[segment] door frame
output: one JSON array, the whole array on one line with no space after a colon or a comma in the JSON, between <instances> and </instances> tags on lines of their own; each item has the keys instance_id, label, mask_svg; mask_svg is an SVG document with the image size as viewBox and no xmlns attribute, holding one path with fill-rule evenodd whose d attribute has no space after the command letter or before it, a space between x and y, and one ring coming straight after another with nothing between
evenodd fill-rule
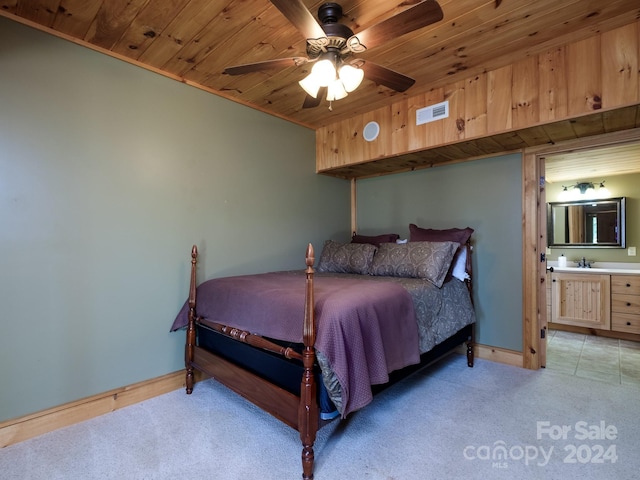
<instances>
[{"instance_id":1,"label":"door frame","mask_svg":"<svg viewBox=\"0 0 640 480\"><path fill-rule=\"evenodd\" d=\"M547 155L612 145L640 140L640 128L616 132L560 142L556 144L524 149L522 156L523 196L523 336L523 368L538 369L546 365L546 261L541 262L541 254L546 253L546 204L545 195L544 162ZM543 330L544 338L540 337Z\"/></svg>"}]
</instances>

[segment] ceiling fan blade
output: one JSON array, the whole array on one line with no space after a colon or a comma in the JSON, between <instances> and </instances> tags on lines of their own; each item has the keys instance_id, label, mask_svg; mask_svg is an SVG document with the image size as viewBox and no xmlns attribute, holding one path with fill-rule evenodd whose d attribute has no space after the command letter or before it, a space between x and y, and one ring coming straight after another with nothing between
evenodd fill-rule
<instances>
[{"instance_id":1,"label":"ceiling fan blade","mask_svg":"<svg viewBox=\"0 0 640 480\"><path fill-rule=\"evenodd\" d=\"M271 3L301 32L304 37L314 39L319 38L327 36L318 22L304 4L301 0L271 0Z\"/></svg>"},{"instance_id":2,"label":"ceiling fan blade","mask_svg":"<svg viewBox=\"0 0 640 480\"><path fill-rule=\"evenodd\" d=\"M427 26L443 19L443 12L439 4L434 0L426 0L416 5L407 9L396 15L354 35L358 40L349 40L346 44L363 45L368 49L373 48L402 35Z\"/></svg>"},{"instance_id":3,"label":"ceiling fan blade","mask_svg":"<svg viewBox=\"0 0 640 480\"><path fill-rule=\"evenodd\" d=\"M277 68L284 68L306 64L310 60L304 57L292 57L288 58L285 58L269 60L247 64L228 67L223 72L230 75L238 75L255 72L269 70Z\"/></svg>"},{"instance_id":4,"label":"ceiling fan blade","mask_svg":"<svg viewBox=\"0 0 640 480\"><path fill-rule=\"evenodd\" d=\"M316 107L321 103L322 99L326 97L327 87L320 87L317 95L315 98L307 94L303 104L302 108L312 108Z\"/></svg>"},{"instance_id":5,"label":"ceiling fan blade","mask_svg":"<svg viewBox=\"0 0 640 480\"><path fill-rule=\"evenodd\" d=\"M399 92L404 92L415 83L414 79L387 68L368 61L363 61L360 67L364 72L366 79L371 80L378 84L380 84Z\"/></svg>"}]
</instances>

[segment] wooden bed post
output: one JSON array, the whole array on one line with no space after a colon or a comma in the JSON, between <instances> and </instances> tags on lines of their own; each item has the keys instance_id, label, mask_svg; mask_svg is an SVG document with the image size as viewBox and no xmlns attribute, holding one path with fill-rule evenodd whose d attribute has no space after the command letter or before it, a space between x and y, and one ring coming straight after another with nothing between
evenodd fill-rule
<instances>
[{"instance_id":1,"label":"wooden bed post","mask_svg":"<svg viewBox=\"0 0 640 480\"><path fill-rule=\"evenodd\" d=\"M466 250L467 248L466 265L466 270L469 277L465 281L470 297L472 306L474 304L473 295L473 284L472 280L473 276L472 261L471 255L473 249L470 238L465 245ZM475 326L474 323L471 328L471 334L466 343L466 354L468 367L473 367L474 363Z\"/></svg>"},{"instance_id":2,"label":"wooden bed post","mask_svg":"<svg viewBox=\"0 0 640 480\"><path fill-rule=\"evenodd\" d=\"M192 365L194 358L194 351L196 340L196 332L195 328L196 312L195 308L196 304L196 273L197 257L198 253L196 244L192 246L191 274L188 304L189 308L188 315L188 324L186 337L185 354L186 378L186 394L192 394L194 383L194 369Z\"/></svg>"},{"instance_id":3,"label":"wooden bed post","mask_svg":"<svg viewBox=\"0 0 640 480\"><path fill-rule=\"evenodd\" d=\"M314 452L313 448L318 428L318 411L314 371L316 330L314 308L314 295L313 280L314 272L313 265L315 260L313 246L309 243L306 253L306 278L305 311L303 337L304 349L302 353L304 370L301 385L300 401L298 415L300 437L303 445L302 456L303 480L313 480Z\"/></svg>"}]
</instances>

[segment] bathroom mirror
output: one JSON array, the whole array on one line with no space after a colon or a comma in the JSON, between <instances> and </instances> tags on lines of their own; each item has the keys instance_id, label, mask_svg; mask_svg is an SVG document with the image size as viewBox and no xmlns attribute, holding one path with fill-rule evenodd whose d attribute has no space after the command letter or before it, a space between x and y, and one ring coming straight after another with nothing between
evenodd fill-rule
<instances>
[{"instance_id":1,"label":"bathroom mirror","mask_svg":"<svg viewBox=\"0 0 640 480\"><path fill-rule=\"evenodd\" d=\"M582 200L548 203L547 220L548 225L547 230L549 247L576 248L625 248L625 197L591 200Z\"/></svg>"}]
</instances>

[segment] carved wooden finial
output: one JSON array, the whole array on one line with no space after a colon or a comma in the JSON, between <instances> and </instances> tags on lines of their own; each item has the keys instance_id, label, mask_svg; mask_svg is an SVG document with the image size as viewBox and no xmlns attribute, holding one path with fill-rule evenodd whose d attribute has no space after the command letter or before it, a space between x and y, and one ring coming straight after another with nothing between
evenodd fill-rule
<instances>
[{"instance_id":1,"label":"carved wooden finial","mask_svg":"<svg viewBox=\"0 0 640 480\"><path fill-rule=\"evenodd\" d=\"M191 255L193 260L195 260L197 257L198 253L197 246L194 244L192 248L192 252Z\"/></svg>"},{"instance_id":2,"label":"carved wooden finial","mask_svg":"<svg viewBox=\"0 0 640 480\"><path fill-rule=\"evenodd\" d=\"M309 243L306 252L306 266L309 267L313 267L315 260L314 251L313 247L311 243Z\"/></svg>"}]
</instances>

